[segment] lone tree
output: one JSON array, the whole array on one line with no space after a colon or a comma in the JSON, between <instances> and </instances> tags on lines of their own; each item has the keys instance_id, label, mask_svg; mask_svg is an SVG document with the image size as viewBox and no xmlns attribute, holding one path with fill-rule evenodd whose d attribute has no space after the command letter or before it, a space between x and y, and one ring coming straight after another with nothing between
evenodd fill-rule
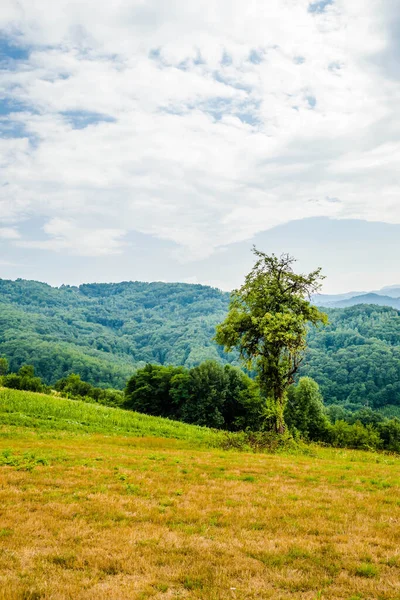
<instances>
[{"instance_id":1,"label":"lone tree","mask_svg":"<svg viewBox=\"0 0 400 600\"><path fill-rule=\"evenodd\" d=\"M323 277L319 268L307 275L294 273L292 266L296 259L287 254L278 257L274 255L269 256L253 247L253 252L257 258L255 265L247 276L243 285L232 293L229 312L224 322L217 326L215 340L228 351L237 348L246 367L257 371L259 384L267 402L276 432L281 433L285 432L284 412L287 400L287 391L290 385L294 383L294 377L303 359L306 346L307 324L327 323L327 316L310 303L311 294L319 290Z\"/></svg>"}]
</instances>

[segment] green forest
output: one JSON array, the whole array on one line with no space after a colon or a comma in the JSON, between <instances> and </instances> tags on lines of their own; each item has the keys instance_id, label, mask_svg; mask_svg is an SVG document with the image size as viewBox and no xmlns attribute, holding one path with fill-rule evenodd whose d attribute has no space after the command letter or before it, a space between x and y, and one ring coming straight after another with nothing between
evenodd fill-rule
<instances>
[{"instance_id":1,"label":"green forest","mask_svg":"<svg viewBox=\"0 0 400 600\"><path fill-rule=\"evenodd\" d=\"M212 359L222 365L240 366L237 352L227 353L213 341L216 326L227 314L230 294L206 286L189 284L126 282L115 284L87 284L77 287L63 286L55 288L43 283L23 280L12 281L0 280L0 356L7 357L12 373L27 363L34 366L36 375L50 385L73 373L79 374L83 380L96 387L124 389L127 381L138 368L143 368L146 364L180 366L190 369ZM298 375L312 377L319 385L326 405L340 406L346 410L354 411L366 407L383 411L389 417L400 413L400 311L393 308L373 305L360 305L343 309L326 309L330 324L321 328L310 328L308 335L308 349Z\"/></svg>"},{"instance_id":2,"label":"green forest","mask_svg":"<svg viewBox=\"0 0 400 600\"><path fill-rule=\"evenodd\" d=\"M257 382L248 376L239 367L224 366L215 361L206 361L193 368L153 365L149 364L137 370L128 381L124 391L96 387L82 380L78 374L72 374L55 382L54 386L47 386L35 373L32 365L24 365L15 373L9 371L8 360L0 357L0 387L14 390L40 393L43 407L56 397L115 408L158 417L225 432L224 447L257 451L281 447L297 447L300 442L319 442L336 447L370 450L381 450L400 453L400 419L386 417L377 411L364 407L351 412L338 405L325 406L318 384L310 377L301 377L298 383L290 387L284 412L285 431L278 435L274 430L274 421ZM18 420L27 417L24 412L13 416ZM5 406L5 412L13 412L12 404Z\"/></svg>"}]
</instances>

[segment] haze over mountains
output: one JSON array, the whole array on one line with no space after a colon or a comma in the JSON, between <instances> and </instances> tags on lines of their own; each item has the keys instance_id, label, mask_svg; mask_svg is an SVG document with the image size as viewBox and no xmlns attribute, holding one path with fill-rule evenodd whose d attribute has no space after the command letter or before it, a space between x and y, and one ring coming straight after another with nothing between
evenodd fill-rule
<instances>
[{"instance_id":1,"label":"haze over mountains","mask_svg":"<svg viewBox=\"0 0 400 600\"><path fill-rule=\"evenodd\" d=\"M368 292L357 292L357 291L334 295L320 294L313 296L313 301L316 305L320 306L341 308L363 304L371 304L383 306L389 306L400 310L400 285L385 286L380 290Z\"/></svg>"}]
</instances>

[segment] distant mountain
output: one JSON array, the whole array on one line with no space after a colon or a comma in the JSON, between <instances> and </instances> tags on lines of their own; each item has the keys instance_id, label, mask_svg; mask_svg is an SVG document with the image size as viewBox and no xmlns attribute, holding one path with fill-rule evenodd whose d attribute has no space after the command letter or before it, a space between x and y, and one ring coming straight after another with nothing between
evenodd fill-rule
<instances>
[{"instance_id":1,"label":"distant mountain","mask_svg":"<svg viewBox=\"0 0 400 600\"><path fill-rule=\"evenodd\" d=\"M376 293L396 298L400 298L400 285L396 285L394 286L387 286L383 288L378 292L376 292Z\"/></svg>"},{"instance_id":2,"label":"distant mountain","mask_svg":"<svg viewBox=\"0 0 400 600\"><path fill-rule=\"evenodd\" d=\"M368 293L345 299L332 303L329 305L337 308L341 308L363 304L370 304L382 306L386 306L398 309L400 309L400 298L393 298L395 297L381 295L377 293Z\"/></svg>"},{"instance_id":3,"label":"distant mountain","mask_svg":"<svg viewBox=\"0 0 400 600\"><path fill-rule=\"evenodd\" d=\"M317 294L312 297L313 303L319 306L340 308L362 304L372 304L382 306L387 306L400 309L400 285L394 285L392 286L386 286L380 290L368 292L351 292L335 295Z\"/></svg>"},{"instance_id":4,"label":"distant mountain","mask_svg":"<svg viewBox=\"0 0 400 600\"><path fill-rule=\"evenodd\" d=\"M318 306L334 306L335 303L350 299L358 296L366 294L368 292L360 291L355 291L339 294L330 295L326 294L315 294L312 298L313 303Z\"/></svg>"}]
</instances>

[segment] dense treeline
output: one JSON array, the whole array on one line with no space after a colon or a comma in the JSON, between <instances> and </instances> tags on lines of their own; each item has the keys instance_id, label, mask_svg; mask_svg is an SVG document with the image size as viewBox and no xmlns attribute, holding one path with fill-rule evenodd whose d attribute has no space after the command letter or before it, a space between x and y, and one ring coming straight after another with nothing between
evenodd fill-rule
<instances>
[{"instance_id":1,"label":"dense treeline","mask_svg":"<svg viewBox=\"0 0 400 600\"><path fill-rule=\"evenodd\" d=\"M238 365L237 354L227 354L212 341L216 325L226 316L230 295L202 285L129 282L114 284L96 284L56 288L41 283L21 280L13 281L0 280L0 354L8 357L12 371L16 371L24 364L33 364L37 373L49 386L72 373L78 373L83 380L97 387L122 389L133 371L148 364L184 366L189 369L209 359L225 364ZM319 383L326 404L340 404L353 411L365 406L388 411L393 415L400 414L400 312L388 307L361 305L344 309L328 309L330 324L324 329L310 330L308 338L309 350L300 371L300 376L309 376Z\"/></svg>"},{"instance_id":2,"label":"dense treeline","mask_svg":"<svg viewBox=\"0 0 400 600\"><path fill-rule=\"evenodd\" d=\"M180 367L166 367L148 364L133 375L128 382L124 393L118 390L97 388L82 380L78 374L72 374L58 381L52 389L36 376L32 365L23 365L17 373L9 373L7 360L0 357L0 385L14 389L57 394L73 399L79 399L181 421L228 431L244 432L244 444L248 438L252 447L262 446L273 426L269 418L268 402L263 399L257 384L239 369L228 365L223 366L214 361L207 361L191 369ZM304 377L289 390L289 398L285 411L285 420L292 436L303 440L321 442L338 447L384 450L400 452L400 420L396 418L388 419L370 408L363 408L357 412L349 411L338 405L325 407L318 383L310 378Z\"/></svg>"},{"instance_id":3,"label":"dense treeline","mask_svg":"<svg viewBox=\"0 0 400 600\"><path fill-rule=\"evenodd\" d=\"M228 365L223 366L214 361L207 361L189 370L183 367L166 367L150 364L139 370L128 382L125 393L126 397L125 407L136 411L169 418L189 423L233 431L247 429L260 429L263 403L257 384L239 369Z\"/></svg>"},{"instance_id":4,"label":"dense treeline","mask_svg":"<svg viewBox=\"0 0 400 600\"><path fill-rule=\"evenodd\" d=\"M82 380L80 376L72 373L68 377L61 379L55 383L54 388L45 384L40 377L35 376L35 370L33 365L24 365L16 372L9 373L9 365L6 358L0 356L0 385L12 389L36 392L48 394L53 393L57 393L61 396L74 399L79 398L118 408L124 404L124 395L120 390L110 389L98 388Z\"/></svg>"},{"instance_id":5,"label":"dense treeline","mask_svg":"<svg viewBox=\"0 0 400 600\"><path fill-rule=\"evenodd\" d=\"M150 364L136 372L128 382L125 392L126 400L124 406L136 411L230 431L270 432L274 424L269 418L268 400L263 399L255 382L237 368L220 365L212 361L208 361L190 370L181 367L164 367ZM400 419L388 419L372 409L362 409L357 412L348 411L339 406L325 407L320 389L317 383L309 377L302 377L297 385L290 387L288 401L285 411L285 420L292 435L308 441L320 442L339 447L371 449L383 449L400 452Z\"/></svg>"}]
</instances>

